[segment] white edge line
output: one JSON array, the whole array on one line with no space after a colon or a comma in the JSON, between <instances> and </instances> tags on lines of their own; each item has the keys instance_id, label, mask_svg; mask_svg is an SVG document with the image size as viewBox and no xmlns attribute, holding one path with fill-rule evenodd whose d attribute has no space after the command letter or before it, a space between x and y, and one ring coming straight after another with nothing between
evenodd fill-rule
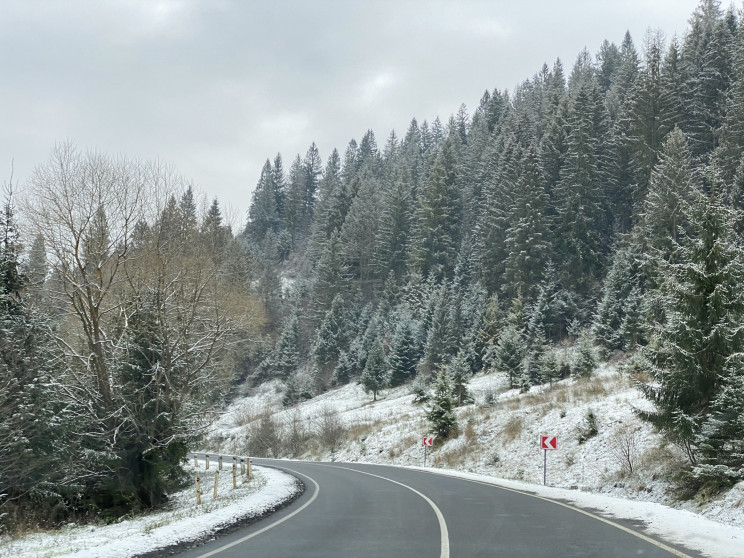
<instances>
[{"instance_id":1,"label":"white edge line","mask_svg":"<svg viewBox=\"0 0 744 558\"><path fill-rule=\"evenodd\" d=\"M643 540L680 558L692 558L691 556L643 534L613 521L570 504L529 492L503 486L496 483L485 480L470 479L462 477L442 471L438 471L424 470L420 468L402 468L404 469L413 470L434 475L447 477L483 485L516 493L555 504L572 510L609 525Z\"/></svg>"},{"instance_id":2,"label":"white edge line","mask_svg":"<svg viewBox=\"0 0 744 558\"><path fill-rule=\"evenodd\" d=\"M320 488L317 482L312 478L305 474L289 469L285 470L310 480L315 485L315 492L309 501L296 510L282 518L266 526L259 530L209 552L198 556L198 558L207 558L215 555L228 549L238 545L278 525L291 518L302 511L314 502L318 495Z\"/></svg>"},{"instance_id":3,"label":"white edge line","mask_svg":"<svg viewBox=\"0 0 744 558\"><path fill-rule=\"evenodd\" d=\"M439 524L441 536L441 549L440 558L449 558L450 554L449 547L448 529L443 515L434 502L424 494L407 485L389 478L381 476L371 473L348 467L344 467L337 465L327 465L319 463L317 464L329 467L341 469L371 476L399 485L413 492L426 501L434 511L437 517Z\"/></svg>"}]
</instances>

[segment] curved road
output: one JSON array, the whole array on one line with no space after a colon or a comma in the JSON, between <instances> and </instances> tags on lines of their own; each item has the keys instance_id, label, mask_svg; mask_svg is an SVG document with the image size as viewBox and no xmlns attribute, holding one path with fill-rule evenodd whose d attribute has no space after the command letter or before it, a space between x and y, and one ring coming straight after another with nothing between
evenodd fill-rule
<instances>
[{"instance_id":1,"label":"curved road","mask_svg":"<svg viewBox=\"0 0 744 558\"><path fill-rule=\"evenodd\" d=\"M653 558L700 557L697 553L674 546L642 533L629 522L612 521L562 503L483 483L397 467L354 464L253 460L256 465L276 467L300 478L306 487L304 494L291 505L241 530L180 554L184 557L255 558L339 557L370 558L383 556L402 557L600 557L605 558L637 556Z\"/></svg>"}]
</instances>

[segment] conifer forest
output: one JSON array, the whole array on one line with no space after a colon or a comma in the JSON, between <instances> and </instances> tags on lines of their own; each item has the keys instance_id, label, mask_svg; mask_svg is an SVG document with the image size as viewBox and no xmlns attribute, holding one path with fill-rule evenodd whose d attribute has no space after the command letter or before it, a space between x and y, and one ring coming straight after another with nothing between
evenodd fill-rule
<instances>
[{"instance_id":1,"label":"conifer forest","mask_svg":"<svg viewBox=\"0 0 744 558\"><path fill-rule=\"evenodd\" d=\"M191 185L169 166L82 150L69 143L59 144L33 174L22 196L7 194L0 217L0 522L10 529L31 517L44 525L158 507L185 478L180 461L199 442L214 412L244 388L280 380L286 407L351 381L363 385L372 402L384 388L410 383L421 398L437 398L428 415L441 438L451 432L451 407L464 402L468 377L481 372L504 374L512 387L523 389L591 373L597 360L620 356L654 411L638 412L685 452L689 463L683 483L694 487L729 486L744 477L744 15L713 0L702 0L682 37L664 37L659 31L602 44L598 52L547 64L513 90L486 90L477 107L462 106L449 118L412 121L382 137L370 130L322 158L315 144L293 158L271 154L262 169L241 231L226 225L217 199L200 211ZM579 358L568 365L560 356L566 346L576 347Z\"/></svg>"}]
</instances>

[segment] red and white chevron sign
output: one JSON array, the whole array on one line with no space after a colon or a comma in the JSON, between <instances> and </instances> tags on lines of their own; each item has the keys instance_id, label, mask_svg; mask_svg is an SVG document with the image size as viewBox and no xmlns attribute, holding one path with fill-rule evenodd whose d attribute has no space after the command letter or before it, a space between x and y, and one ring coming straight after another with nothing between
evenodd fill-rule
<instances>
[{"instance_id":1,"label":"red and white chevron sign","mask_svg":"<svg viewBox=\"0 0 744 558\"><path fill-rule=\"evenodd\" d=\"M557 450L557 436L540 436L541 445L541 449L548 450Z\"/></svg>"},{"instance_id":2,"label":"red and white chevron sign","mask_svg":"<svg viewBox=\"0 0 744 558\"><path fill-rule=\"evenodd\" d=\"M433 442L434 438L432 437L424 437L423 440L423 446L433 446Z\"/></svg>"}]
</instances>

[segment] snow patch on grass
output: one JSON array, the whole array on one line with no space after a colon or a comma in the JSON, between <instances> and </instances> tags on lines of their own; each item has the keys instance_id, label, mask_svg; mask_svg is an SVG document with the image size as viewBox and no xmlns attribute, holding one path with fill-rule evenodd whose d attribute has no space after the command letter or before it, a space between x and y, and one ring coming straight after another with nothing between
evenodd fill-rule
<instances>
[{"instance_id":1,"label":"snow patch on grass","mask_svg":"<svg viewBox=\"0 0 744 558\"><path fill-rule=\"evenodd\" d=\"M172 496L168 509L108 525L69 525L55 532L33 534L17 539L0 539L0 556L39 558L69 557L84 558L108 557L113 558L127 558L184 542L200 540L239 520L261 515L290 498L300 490L295 478L273 469L255 467L253 479L238 479L238 489L233 489L231 470L223 469L218 478L218 499L212 499L216 466L209 471L194 469L193 462L188 468L194 476L199 475L202 481L202 505L196 506L195 487L190 487Z\"/></svg>"}]
</instances>

